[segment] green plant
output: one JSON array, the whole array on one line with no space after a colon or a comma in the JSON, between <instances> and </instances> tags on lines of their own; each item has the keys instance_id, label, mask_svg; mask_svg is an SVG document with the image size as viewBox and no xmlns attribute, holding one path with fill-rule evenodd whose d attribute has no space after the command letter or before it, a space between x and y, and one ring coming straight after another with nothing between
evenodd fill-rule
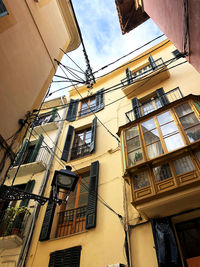
<instances>
[{"instance_id":1,"label":"green plant","mask_svg":"<svg viewBox=\"0 0 200 267\"><path fill-rule=\"evenodd\" d=\"M21 226L24 216L27 215L29 216L31 213L29 209L27 207L23 206L21 207L11 207L7 209L3 219L1 223L1 227L3 230L3 235L6 236L12 234L12 229L14 228L18 228L18 230Z\"/></svg>"}]
</instances>

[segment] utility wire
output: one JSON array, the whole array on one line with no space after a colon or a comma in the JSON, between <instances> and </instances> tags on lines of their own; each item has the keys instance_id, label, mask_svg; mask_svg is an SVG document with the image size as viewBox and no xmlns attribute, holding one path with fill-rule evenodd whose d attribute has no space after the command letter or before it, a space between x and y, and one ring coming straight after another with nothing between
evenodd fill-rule
<instances>
[{"instance_id":1,"label":"utility wire","mask_svg":"<svg viewBox=\"0 0 200 267\"><path fill-rule=\"evenodd\" d=\"M114 135L103 123L96 115L95 113L88 104L87 102L87 107L88 107L90 111L100 123L112 137L114 137L118 142L119 144L120 142L119 138ZM83 98L78 89L76 87L75 89L81 98L82 100ZM58 65L64 73L66 75L67 75L63 69L60 65Z\"/></svg>"}]
</instances>

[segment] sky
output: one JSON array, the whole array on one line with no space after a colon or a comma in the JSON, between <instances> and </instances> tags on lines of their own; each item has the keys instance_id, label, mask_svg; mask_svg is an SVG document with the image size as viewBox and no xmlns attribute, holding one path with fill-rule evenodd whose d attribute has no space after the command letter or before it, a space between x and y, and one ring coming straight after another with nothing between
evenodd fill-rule
<instances>
[{"instance_id":1,"label":"sky","mask_svg":"<svg viewBox=\"0 0 200 267\"><path fill-rule=\"evenodd\" d=\"M156 37L161 35L162 33L155 23L150 19L127 34L123 35L122 36L118 15L116 8L115 1L113 0L81 0L81 5L79 0L72 0L75 12L82 34L83 39L93 72L94 71L123 56L146 43L150 41ZM167 37L163 37L136 53L134 53L122 60L101 72L98 75L104 74L126 62L149 48L165 39ZM69 55L85 72L86 66L82 50L82 45L79 48L69 53ZM66 82L53 82L51 86L51 93L70 84ZM62 60L62 64L78 69L67 56L63 56ZM67 95L68 89L65 89L53 94L47 100L63 95ZM58 68L56 75L65 76L62 70ZM63 79L54 77L54 81Z\"/></svg>"}]
</instances>

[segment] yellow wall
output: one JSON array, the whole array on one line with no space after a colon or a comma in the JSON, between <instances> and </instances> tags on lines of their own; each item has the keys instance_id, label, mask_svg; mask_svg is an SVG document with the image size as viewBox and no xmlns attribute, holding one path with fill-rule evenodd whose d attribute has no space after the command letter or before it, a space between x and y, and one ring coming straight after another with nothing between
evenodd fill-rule
<instances>
[{"instance_id":1,"label":"yellow wall","mask_svg":"<svg viewBox=\"0 0 200 267\"><path fill-rule=\"evenodd\" d=\"M98 201L97 214L97 223L96 228L89 230L85 232L65 237L54 239L54 235L56 224L54 220L52 232L50 240L41 242L38 241L46 208L46 206L41 209L33 237L27 260L27 266L47 266L49 261L49 254L54 251L82 245L81 258L81 267L101 267L116 263L126 263L124 248L124 233L122 225L118 217L109 210ZM130 187L127 183L124 187L121 153L120 148L117 142L105 129L98 120L97 125L97 132L96 149L93 154L65 163L72 166L73 171L77 170L79 171L90 166L91 162L98 160L100 164L99 182L98 193L113 209L125 217L125 221L132 225L145 222L145 218L142 218L131 204L132 199ZM150 223L145 223L131 229L129 233L130 251L132 266L136 267L157 266L157 262L154 245L151 227ZM184 95L192 93L197 95L199 92L198 85L200 81L200 75L187 63L170 70L170 78L161 83L157 86L149 88L144 92L141 87L137 98L139 98L161 87L163 87L166 92L178 86ZM125 115L126 112L132 109L131 100L126 97L112 105L108 104L124 96L123 91L120 89L105 94L105 106L103 110L96 113L97 116L110 131L116 135L118 128L127 122ZM98 80L91 91L93 95L94 93L102 88L106 88L119 83L125 76L125 67L122 68ZM73 122L69 122L65 121L62 132L60 136L58 147L62 150L63 148L69 124L75 127L75 129L80 129L92 123L94 115L90 115L80 118ZM162 57L164 61L173 57L171 53L176 48L169 43L151 54L156 59ZM50 186L54 171L61 168L58 162L54 160L49 181L44 195L48 196L50 191ZM141 60L129 64L130 69L133 70L138 68L147 62L148 55ZM70 90L70 97L74 99L81 98L75 89ZM78 89L84 98L88 95L88 88L82 87ZM186 59L181 59L170 65L172 66ZM57 148L56 154L61 158L61 152Z\"/></svg>"}]
</instances>

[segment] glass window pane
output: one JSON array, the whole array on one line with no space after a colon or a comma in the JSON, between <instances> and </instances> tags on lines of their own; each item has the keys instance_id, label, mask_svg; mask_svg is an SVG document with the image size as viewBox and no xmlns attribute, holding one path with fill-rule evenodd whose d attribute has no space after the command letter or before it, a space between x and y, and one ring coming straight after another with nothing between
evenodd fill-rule
<instances>
[{"instance_id":1,"label":"glass window pane","mask_svg":"<svg viewBox=\"0 0 200 267\"><path fill-rule=\"evenodd\" d=\"M153 130L151 131L150 131L144 134L144 137L146 145L147 145L160 140L159 135L157 130Z\"/></svg>"},{"instance_id":2,"label":"glass window pane","mask_svg":"<svg viewBox=\"0 0 200 267\"><path fill-rule=\"evenodd\" d=\"M184 157L183 157L174 161L173 163L174 163L175 170L177 175L181 174L194 170L194 166L192 161L190 157L191 156L186 156Z\"/></svg>"},{"instance_id":3,"label":"glass window pane","mask_svg":"<svg viewBox=\"0 0 200 267\"><path fill-rule=\"evenodd\" d=\"M149 171L144 171L142 172L141 172L133 176L134 189L139 189L150 185L149 177L148 172Z\"/></svg>"},{"instance_id":4,"label":"glass window pane","mask_svg":"<svg viewBox=\"0 0 200 267\"><path fill-rule=\"evenodd\" d=\"M192 126L199 123L199 121L195 115L196 114L192 113L184 117L180 118L181 123L184 129Z\"/></svg>"},{"instance_id":5,"label":"glass window pane","mask_svg":"<svg viewBox=\"0 0 200 267\"><path fill-rule=\"evenodd\" d=\"M145 103L142 105L142 109L144 114L145 115L149 113L150 113L155 110L154 106L152 101Z\"/></svg>"},{"instance_id":6,"label":"glass window pane","mask_svg":"<svg viewBox=\"0 0 200 267\"><path fill-rule=\"evenodd\" d=\"M155 178L155 181L158 182L162 181L171 177L172 177L172 175L170 167L168 163L166 164L164 164L157 167L154 167L153 170Z\"/></svg>"},{"instance_id":7,"label":"glass window pane","mask_svg":"<svg viewBox=\"0 0 200 267\"><path fill-rule=\"evenodd\" d=\"M142 123L142 129L144 133L157 127L155 125L154 119L151 119Z\"/></svg>"},{"instance_id":8,"label":"glass window pane","mask_svg":"<svg viewBox=\"0 0 200 267\"><path fill-rule=\"evenodd\" d=\"M171 111L166 111L168 112L162 113L162 114L157 116L157 118L160 126L161 125L162 125L173 120L172 116L170 112Z\"/></svg>"},{"instance_id":9,"label":"glass window pane","mask_svg":"<svg viewBox=\"0 0 200 267\"><path fill-rule=\"evenodd\" d=\"M137 137L131 139L128 141L127 142L127 151L129 152L137 149L140 148L140 143L139 136L135 136Z\"/></svg>"},{"instance_id":10,"label":"glass window pane","mask_svg":"<svg viewBox=\"0 0 200 267\"><path fill-rule=\"evenodd\" d=\"M126 131L126 140L128 140L138 135L138 133L137 126L135 126L131 128Z\"/></svg>"},{"instance_id":11,"label":"glass window pane","mask_svg":"<svg viewBox=\"0 0 200 267\"><path fill-rule=\"evenodd\" d=\"M190 142L192 142L196 141L200 139L200 125L198 125L196 126L186 130L186 133L188 137Z\"/></svg>"},{"instance_id":12,"label":"glass window pane","mask_svg":"<svg viewBox=\"0 0 200 267\"><path fill-rule=\"evenodd\" d=\"M164 137L172 133L178 132L178 130L176 124L173 122L171 122L166 124L162 126L161 125L161 130L163 137Z\"/></svg>"},{"instance_id":13,"label":"glass window pane","mask_svg":"<svg viewBox=\"0 0 200 267\"><path fill-rule=\"evenodd\" d=\"M142 151L143 150L139 149L137 150L136 150L130 153L128 153L128 166L132 166L144 160L143 159Z\"/></svg>"},{"instance_id":14,"label":"glass window pane","mask_svg":"<svg viewBox=\"0 0 200 267\"><path fill-rule=\"evenodd\" d=\"M179 148L183 146L184 146L183 140L181 138L180 134L176 134L174 135L173 135L164 139L165 141L166 146L168 151L171 151Z\"/></svg>"},{"instance_id":15,"label":"glass window pane","mask_svg":"<svg viewBox=\"0 0 200 267\"><path fill-rule=\"evenodd\" d=\"M161 145L160 141L158 142L157 142L147 146L147 150L149 158L151 159L160 155L164 153L164 152Z\"/></svg>"},{"instance_id":16,"label":"glass window pane","mask_svg":"<svg viewBox=\"0 0 200 267\"><path fill-rule=\"evenodd\" d=\"M189 104L187 103L185 103L175 108L176 112L179 117L181 117L185 115L187 115L187 114L192 112L192 110Z\"/></svg>"}]
</instances>

